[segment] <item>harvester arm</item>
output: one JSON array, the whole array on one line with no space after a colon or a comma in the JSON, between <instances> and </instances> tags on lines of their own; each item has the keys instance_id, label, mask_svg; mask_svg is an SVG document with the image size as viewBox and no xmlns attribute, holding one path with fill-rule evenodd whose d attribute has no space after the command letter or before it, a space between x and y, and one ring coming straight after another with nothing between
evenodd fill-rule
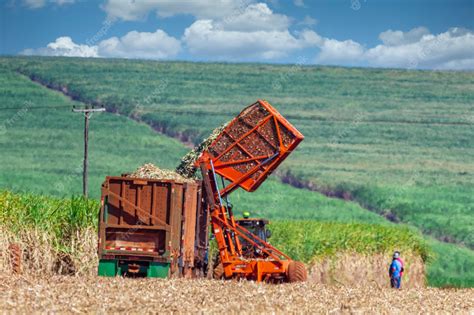
<instances>
[{"instance_id":1,"label":"harvester arm","mask_svg":"<svg viewBox=\"0 0 474 315\"><path fill-rule=\"evenodd\" d=\"M208 171L212 171L211 180L215 179L217 174L227 180L228 184L219 191L216 184L213 190L217 189L218 193L214 198L223 198L239 187L250 192L255 191L266 179L286 158L299 144L305 137L285 119L266 101L260 100L246 108L228 124L206 150L204 150L198 159L196 166L200 167L202 163Z\"/></svg>"},{"instance_id":2,"label":"harvester arm","mask_svg":"<svg viewBox=\"0 0 474 315\"><path fill-rule=\"evenodd\" d=\"M303 135L287 121L267 102L259 100L258 102L246 108L235 118L231 121L219 135L201 155L196 164L200 167L210 213L212 231L217 241L220 257L226 277L242 277L259 281L265 280L280 281L290 278L287 273L295 263L289 257L243 227L236 224L231 207L222 201L234 190L239 187L250 192L258 188L278 165L290 154L303 139ZM269 257L265 260L253 259L247 259L242 256L242 249L239 238L244 239ZM222 181L224 187L220 188L216 181L218 175L228 182Z\"/></svg>"}]
</instances>

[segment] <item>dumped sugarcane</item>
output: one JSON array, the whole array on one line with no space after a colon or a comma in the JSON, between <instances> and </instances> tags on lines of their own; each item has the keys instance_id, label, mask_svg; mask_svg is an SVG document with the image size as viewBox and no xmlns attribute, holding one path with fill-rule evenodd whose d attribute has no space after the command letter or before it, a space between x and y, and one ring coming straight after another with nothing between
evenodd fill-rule
<instances>
[{"instance_id":1,"label":"dumped sugarcane","mask_svg":"<svg viewBox=\"0 0 474 315\"><path fill-rule=\"evenodd\" d=\"M192 150L185 155L181 160L180 164L176 167L176 172L182 176L188 178L196 178L196 170L195 163L201 155L210 145L222 132L225 129L229 122L228 122L213 130L209 137L205 139L198 145Z\"/></svg>"},{"instance_id":2,"label":"dumped sugarcane","mask_svg":"<svg viewBox=\"0 0 474 315\"><path fill-rule=\"evenodd\" d=\"M173 180L179 182L193 182L193 180L189 178L183 176L172 170L162 169L158 167L151 163L147 163L135 169L135 171L128 175L128 177L136 178L153 179Z\"/></svg>"}]
</instances>

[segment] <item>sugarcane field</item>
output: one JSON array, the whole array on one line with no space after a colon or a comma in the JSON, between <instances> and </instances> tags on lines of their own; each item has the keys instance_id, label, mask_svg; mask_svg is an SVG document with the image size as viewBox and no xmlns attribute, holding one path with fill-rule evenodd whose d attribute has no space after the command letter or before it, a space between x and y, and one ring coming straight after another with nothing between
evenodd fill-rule
<instances>
[{"instance_id":1,"label":"sugarcane field","mask_svg":"<svg viewBox=\"0 0 474 315\"><path fill-rule=\"evenodd\" d=\"M356 0L232 1L21 0L1 2L0 45L0 314L46 313L272 314L474 314L474 0L369 2Z\"/></svg>"}]
</instances>

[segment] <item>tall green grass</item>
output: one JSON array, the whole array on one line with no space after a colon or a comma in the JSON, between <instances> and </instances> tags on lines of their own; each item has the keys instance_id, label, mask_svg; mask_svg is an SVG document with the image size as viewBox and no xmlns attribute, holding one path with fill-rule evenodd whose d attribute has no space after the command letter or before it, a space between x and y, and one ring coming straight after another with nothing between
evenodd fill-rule
<instances>
[{"instance_id":1,"label":"tall green grass","mask_svg":"<svg viewBox=\"0 0 474 315\"><path fill-rule=\"evenodd\" d=\"M18 244L22 250L22 272L30 276L35 275L41 276L62 274L77 275L92 275L96 274L98 259L96 254L97 250L97 224L99 203L95 200L86 200L81 197L75 197L62 199L30 194L15 194L8 191L0 191L0 258L4 258L0 267L1 272L11 272L8 260L8 245L12 242Z\"/></svg>"},{"instance_id":2,"label":"tall green grass","mask_svg":"<svg viewBox=\"0 0 474 315\"><path fill-rule=\"evenodd\" d=\"M448 287L452 286L457 287L474 287L474 252L466 248L455 246L433 240L428 240L428 244L432 251L434 259L427 265L428 283L430 286L441 287Z\"/></svg>"},{"instance_id":3,"label":"tall green grass","mask_svg":"<svg viewBox=\"0 0 474 315\"><path fill-rule=\"evenodd\" d=\"M34 229L38 229L48 233L52 233L59 239L67 238L74 233L85 228L97 227L98 217L99 201L90 199L88 200L81 197L74 197L63 199L31 194L17 194L7 191L0 191L0 225L15 233L23 230Z\"/></svg>"},{"instance_id":4,"label":"tall green grass","mask_svg":"<svg viewBox=\"0 0 474 315\"><path fill-rule=\"evenodd\" d=\"M276 221L271 224L272 235L271 242L294 259L310 262L317 258L332 256L341 251L355 252L368 255L379 253L390 253L396 250L403 252L409 252L420 256L424 261L428 261L431 256L430 248L423 239L421 234L407 227L393 226L386 226L374 224L358 223L346 224L348 223L325 223L314 221Z\"/></svg>"},{"instance_id":5,"label":"tall green grass","mask_svg":"<svg viewBox=\"0 0 474 315\"><path fill-rule=\"evenodd\" d=\"M274 244L292 257L309 263L313 258L331 256L340 251L352 251L364 254L386 253L396 249L413 253L422 257L423 260L428 260L430 253L428 246L419 233L410 228L393 225L387 225L360 223L345 223L321 222L310 220L301 220L283 221L275 220L271 225L273 235L271 239ZM81 197L57 198L31 194L18 194L7 191L0 191L0 225L15 233L26 230L35 229L54 234L57 239L68 240L71 235L78 231L89 228L97 228L99 204L97 200L87 200Z\"/></svg>"},{"instance_id":6,"label":"tall green grass","mask_svg":"<svg viewBox=\"0 0 474 315\"><path fill-rule=\"evenodd\" d=\"M309 263L316 258L331 257L336 253L342 251L356 252L367 255L390 252L396 249L406 253L411 253L422 256L427 265L427 274L428 284L432 286L449 286L470 287L474 286L474 275L473 270L474 254L470 250L432 240L424 240L420 234L411 228L394 225L386 225L362 223L348 223L320 222L312 220L298 220L284 221L275 219L271 221L270 228L273 234L270 240L272 244L295 259L301 260ZM69 253L71 244L70 239L75 237L77 232L89 228L97 229L99 203L95 200L85 200L77 197L67 198L56 198L30 194L17 194L7 191L0 191L0 226L16 233L32 230L37 230L52 234L53 246L60 252Z\"/></svg>"},{"instance_id":7,"label":"tall green grass","mask_svg":"<svg viewBox=\"0 0 474 315\"><path fill-rule=\"evenodd\" d=\"M272 231L271 243L294 259L310 263L320 258L332 257L339 252L353 252L368 255L382 253L390 253L396 250L401 251L404 256L409 253L419 255L426 264L427 282L429 286L440 287L474 287L474 252L468 249L444 243L428 238L423 238L419 232L407 226L391 226L375 224L355 223L338 223L311 221L282 221L276 220L271 222L269 227Z\"/></svg>"}]
</instances>

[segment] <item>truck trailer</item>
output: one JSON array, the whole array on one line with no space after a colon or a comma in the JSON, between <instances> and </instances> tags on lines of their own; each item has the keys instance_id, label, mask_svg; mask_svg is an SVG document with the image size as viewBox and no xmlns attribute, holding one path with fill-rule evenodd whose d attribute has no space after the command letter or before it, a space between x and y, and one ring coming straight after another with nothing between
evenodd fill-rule
<instances>
[{"instance_id":1,"label":"truck trailer","mask_svg":"<svg viewBox=\"0 0 474 315\"><path fill-rule=\"evenodd\" d=\"M99 235L98 248L99 262L98 275L106 276L126 275L130 276L167 277L171 275L189 276L196 265L201 265L204 258L203 252L195 249L195 245L200 243L196 238L207 234L207 225L204 221L201 194L201 181L180 182L171 180L163 180L136 178L125 175L120 177L107 177L102 185L101 206L99 216Z\"/></svg>"}]
</instances>

